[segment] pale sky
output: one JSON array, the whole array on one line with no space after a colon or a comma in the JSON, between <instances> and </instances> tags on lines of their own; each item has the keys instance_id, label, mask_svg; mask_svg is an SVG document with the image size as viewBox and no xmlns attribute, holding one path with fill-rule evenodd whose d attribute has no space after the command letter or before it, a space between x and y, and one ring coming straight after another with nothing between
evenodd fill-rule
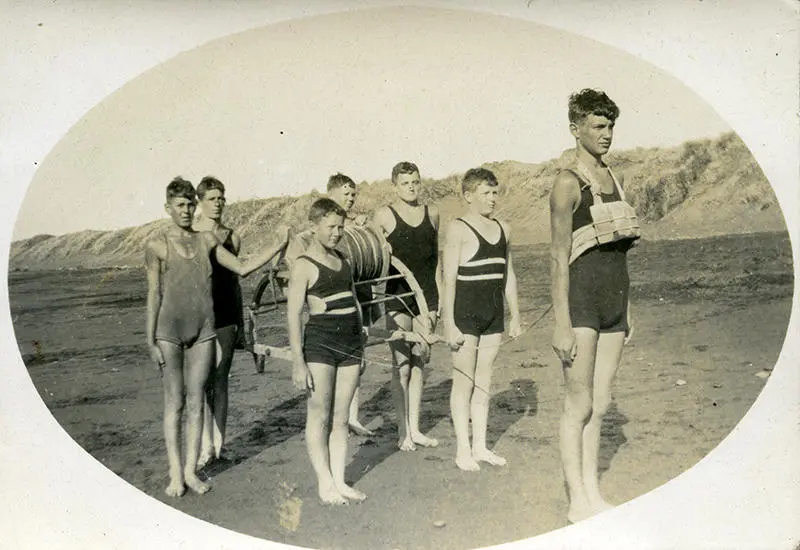
<instances>
[{"instance_id":1,"label":"pale sky","mask_svg":"<svg viewBox=\"0 0 800 550\"><path fill-rule=\"evenodd\" d=\"M442 177L486 162L506 160L537 162L557 156L572 143L566 124L567 95L583 86L605 89L621 108L615 140L615 149L676 145L688 139L715 136L731 128L699 97L673 77L634 56L577 35L541 25L491 15L413 8L328 15L266 26L216 40L184 52L128 82L85 114L38 165L15 226L14 239L45 233L59 234L86 229L110 229L138 225L163 216L163 188L178 173L195 182L212 173L227 183L229 200L302 193L324 186L328 175L339 170L359 181L387 178L397 160L413 160L427 177ZM88 56L83 48L59 49L46 20L40 30L53 55Z\"/></svg>"}]
</instances>

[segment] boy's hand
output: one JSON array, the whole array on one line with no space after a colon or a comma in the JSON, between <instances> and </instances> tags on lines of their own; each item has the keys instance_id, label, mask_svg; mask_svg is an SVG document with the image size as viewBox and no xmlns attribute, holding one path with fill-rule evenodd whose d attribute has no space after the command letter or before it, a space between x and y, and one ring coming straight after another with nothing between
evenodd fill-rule
<instances>
[{"instance_id":1,"label":"boy's hand","mask_svg":"<svg viewBox=\"0 0 800 550\"><path fill-rule=\"evenodd\" d=\"M464 344L465 340L463 333L454 326L447 326L445 338L452 351L456 351Z\"/></svg>"},{"instance_id":2,"label":"boy's hand","mask_svg":"<svg viewBox=\"0 0 800 550\"><path fill-rule=\"evenodd\" d=\"M152 343L148 345L150 355L152 359L156 364L160 371L165 366L165 362L162 351L156 343Z\"/></svg>"},{"instance_id":3,"label":"boy's hand","mask_svg":"<svg viewBox=\"0 0 800 550\"><path fill-rule=\"evenodd\" d=\"M630 313L630 309L628 309L627 314L627 323L628 327L625 333L624 342L623 340L623 345L627 345L630 341L634 333L634 325Z\"/></svg>"},{"instance_id":4,"label":"boy's hand","mask_svg":"<svg viewBox=\"0 0 800 550\"><path fill-rule=\"evenodd\" d=\"M553 336L552 343L553 348L556 354L564 366L570 366L577 354L577 344L574 331L571 327L561 327L557 326Z\"/></svg>"},{"instance_id":5,"label":"boy's hand","mask_svg":"<svg viewBox=\"0 0 800 550\"><path fill-rule=\"evenodd\" d=\"M312 375L305 361L298 361L293 364L292 379L294 387L299 391L314 391L314 384Z\"/></svg>"},{"instance_id":6,"label":"boy's hand","mask_svg":"<svg viewBox=\"0 0 800 550\"><path fill-rule=\"evenodd\" d=\"M509 324L509 337L513 339L519 337L522 333L521 323L519 317L511 316Z\"/></svg>"},{"instance_id":7,"label":"boy's hand","mask_svg":"<svg viewBox=\"0 0 800 550\"><path fill-rule=\"evenodd\" d=\"M427 328L429 332L434 332L436 328L439 317L438 311L430 311L428 317L429 325Z\"/></svg>"}]
</instances>

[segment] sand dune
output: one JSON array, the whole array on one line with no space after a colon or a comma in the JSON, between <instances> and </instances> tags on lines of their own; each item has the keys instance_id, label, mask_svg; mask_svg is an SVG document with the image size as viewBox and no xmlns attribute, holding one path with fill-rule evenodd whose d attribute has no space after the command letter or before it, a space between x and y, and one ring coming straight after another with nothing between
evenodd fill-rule
<instances>
[{"instance_id":1,"label":"sand dune","mask_svg":"<svg viewBox=\"0 0 800 550\"><path fill-rule=\"evenodd\" d=\"M744 143L732 132L713 139L687 142L672 148L626 150L608 155L609 164L625 177L626 192L642 221L645 238L655 240L785 230L785 223L772 188ZM87 230L60 236L41 235L12 243L10 261L12 269L39 269L141 265L145 242L165 225L166 220L158 220L141 226L112 231ZM561 158L537 164L508 161L487 163L505 186L505 196L498 209L498 216L510 221L517 243L536 243L549 241L548 194ZM311 193L298 197L276 197L231 203L226 211L226 222L242 233L244 252L270 244L274 237L273 229L282 225L302 227L308 207L318 193ZM438 180L424 180L426 199L439 205L444 223L460 214L463 208L459 195L460 173ZM391 200L390 181L359 183L359 198L354 209L367 213Z\"/></svg>"}]
</instances>

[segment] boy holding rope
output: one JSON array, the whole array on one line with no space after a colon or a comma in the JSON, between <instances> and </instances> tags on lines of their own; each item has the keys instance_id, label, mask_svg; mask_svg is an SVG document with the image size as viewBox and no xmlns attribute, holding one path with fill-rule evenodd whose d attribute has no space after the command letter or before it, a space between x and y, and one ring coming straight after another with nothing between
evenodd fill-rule
<instances>
[{"instance_id":1,"label":"boy holding rope","mask_svg":"<svg viewBox=\"0 0 800 550\"><path fill-rule=\"evenodd\" d=\"M517 295L517 283L510 252L510 234L508 225L492 218L498 195L498 181L489 169L477 168L468 170L462 181L462 193L469 209L468 214L449 223L443 256L444 282L443 319L446 339L453 352L453 380L450 400L451 414L457 442L456 465L463 471L479 471L479 461L503 467L507 460L486 448L486 437L492 368L504 330L504 297L510 310L509 335L513 339L520 335L521 329ZM472 422L472 446L469 437L470 418Z\"/></svg>"},{"instance_id":2,"label":"boy holding rope","mask_svg":"<svg viewBox=\"0 0 800 550\"><path fill-rule=\"evenodd\" d=\"M386 296L397 296L386 304L387 330L411 331L420 323L424 323L423 332L433 333L440 311L441 266L439 261L438 242L439 214L438 208L422 204L419 200L421 182L418 167L411 162L400 162L392 169L392 182L397 194L397 201L377 210L374 217L374 225L377 232L385 237L392 250L392 256L401 261L410 270L423 292L429 314L427 318L420 318L420 309L415 299L399 296L412 290L405 279L390 279L386 285ZM415 345L404 340L398 340L390 343L394 366L392 380L392 389L397 416L399 449L403 451L415 450L417 445L424 447L436 447L439 441L421 433L419 425L421 399L424 382L423 369L427 360L422 353L415 353ZM390 276L398 273L392 266L389 271Z\"/></svg>"}]
</instances>

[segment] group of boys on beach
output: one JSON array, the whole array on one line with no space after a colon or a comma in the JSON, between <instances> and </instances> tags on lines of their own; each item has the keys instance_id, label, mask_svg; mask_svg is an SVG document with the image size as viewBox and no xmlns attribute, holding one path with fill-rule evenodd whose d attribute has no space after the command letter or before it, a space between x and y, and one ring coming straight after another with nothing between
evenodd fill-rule
<instances>
[{"instance_id":1,"label":"group of boys on beach","mask_svg":"<svg viewBox=\"0 0 800 550\"><path fill-rule=\"evenodd\" d=\"M348 432L371 434L359 421L357 389L366 365L363 344L380 314L372 304L372 287L356 284L351 266L339 247L346 226L369 227L412 274L422 297L407 299L414 291L405 277L390 277L383 292L387 330L432 335L440 324L452 357L451 417L456 439L455 464L463 471L479 471L481 462L503 467L507 461L486 446L492 368L507 327L510 339L522 334L509 226L493 217L501 189L493 172L485 168L469 169L462 178L461 190L468 212L448 224L440 255L438 207L422 203L420 171L414 163L402 161L393 168L391 178L397 200L376 210L371 218L352 215L357 187L351 178L337 173L328 180L328 195L313 202L308 213L309 229L292 237L281 231L278 243L245 261L238 259L240 239L220 221L225 203L225 185L208 176L195 188L180 177L168 184L166 209L173 223L147 245L148 302L147 335L151 355L162 373L165 396L164 428L169 466L168 496L181 496L187 487L202 494L210 488L196 473L209 461L222 457L228 400L227 382L234 349L242 331L240 277L246 276L279 256L289 265L287 316L294 386L307 395L305 441L322 503L338 505L367 498L345 480ZM628 284L625 254L638 234L620 184L600 157L608 151L619 109L603 92L587 89L569 97L570 130L576 142L575 159L558 174L551 195L553 303L556 324L552 345L562 364L566 394L560 429L562 461L570 500L568 519L575 522L610 507L599 493L597 463L600 422L608 407L611 383L631 328L627 297ZM400 451L437 446L439 441L420 432L420 407L429 348L398 338L389 340L393 358L392 383ZM182 462L179 442L181 417L186 421L186 457ZM197 201L202 214L194 220ZM605 231L610 225L622 230Z\"/></svg>"}]
</instances>

